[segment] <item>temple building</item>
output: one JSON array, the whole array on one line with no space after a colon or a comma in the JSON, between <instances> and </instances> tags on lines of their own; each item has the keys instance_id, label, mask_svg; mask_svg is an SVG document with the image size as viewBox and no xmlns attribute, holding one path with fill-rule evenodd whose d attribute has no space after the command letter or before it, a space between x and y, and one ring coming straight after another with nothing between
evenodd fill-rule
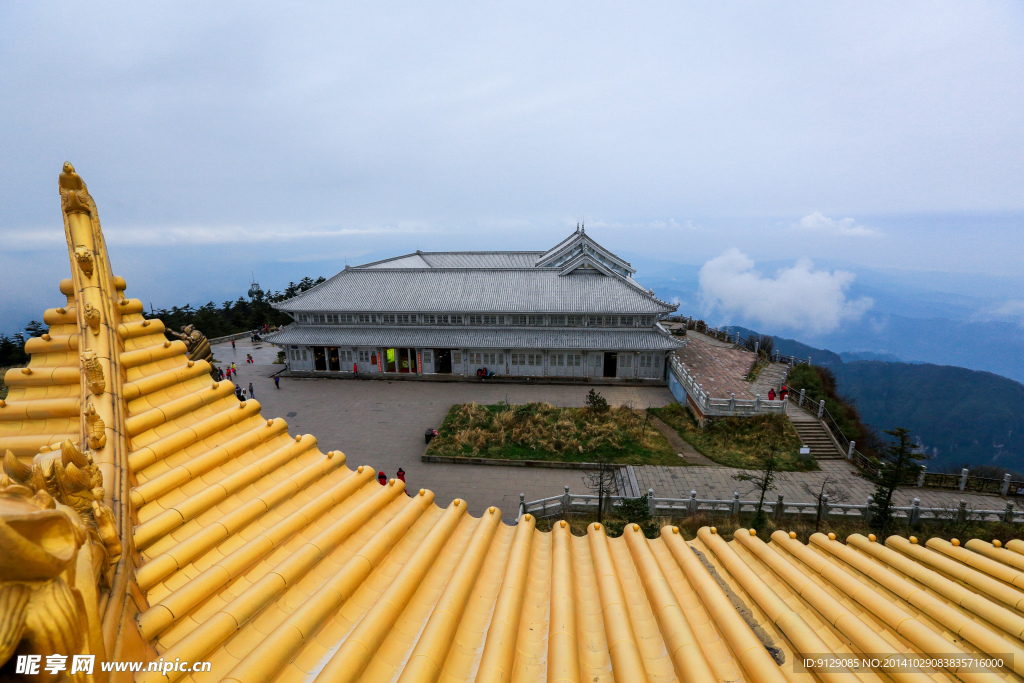
<instances>
[{"instance_id":1,"label":"temple building","mask_svg":"<svg viewBox=\"0 0 1024 683\"><path fill-rule=\"evenodd\" d=\"M327 281L275 306L296 321L266 339L283 348L291 371L326 373L397 373L473 375L486 371L497 375L533 377L616 378L626 380L663 380L667 354L682 345L658 323L676 308L636 282L632 266L597 243L579 227L570 236L548 251L418 252L345 269Z\"/></svg>"}]
</instances>

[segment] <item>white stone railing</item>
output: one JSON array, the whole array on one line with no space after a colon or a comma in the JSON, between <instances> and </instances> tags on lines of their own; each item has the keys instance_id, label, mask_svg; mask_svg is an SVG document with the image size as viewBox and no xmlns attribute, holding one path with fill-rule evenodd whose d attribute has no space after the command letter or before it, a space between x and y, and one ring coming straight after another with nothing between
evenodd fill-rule
<instances>
[{"instance_id":1,"label":"white stone railing","mask_svg":"<svg viewBox=\"0 0 1024 683\"><path fill-rule=\"evenodd\" d=\"M732 416L746 416L772 413L783 414L787 413L787 402L782 400L768 400L756 395L754 399L736 399L734 393L727 397L712 397L689 372L684 363L672 354L669 358L669 370L682 386L688 397L701 412L705 416L725 417Z\"/></svg>"},{"instance_id":2,"label":"white stone railing","mask_svg":"<svg viewBox=\"0 0 1024 683\"><path fill-rule=\"evenodd\" d=\"M914 498L910 506L893 507L894 517L899 521L914 525L927 521L941 521L963 523L967 521L999 521L1010 523L1024 522L1024 510L1018 509L1014 502L1006 502L1003 509L970 509L966 501L961 499L956 507L922 507L918 498ZM741 500L738 491L730 499L697 498L697 490L691 490L689 499L656 498L653 489L648 489L647 496L648 509L652 517L666 517L681 518L699 514L735 516L756 512L758 500ZM599 496L590 494L571 494L566 485L563 494L528 502L521 492L518 518L527 513L539 518L545 518L569 515L596 515ZM763 508L769 516L778 519L788 516L815 518L820 504L816 502L787 502L780 493L775 500L764 502ZM870 521L871 496L862 504L831 503L825 494L820 502L822 519L849 517ZM627 497L614 495L605 495L605 513L613 514Z\"/></svg>"}]
</instances>

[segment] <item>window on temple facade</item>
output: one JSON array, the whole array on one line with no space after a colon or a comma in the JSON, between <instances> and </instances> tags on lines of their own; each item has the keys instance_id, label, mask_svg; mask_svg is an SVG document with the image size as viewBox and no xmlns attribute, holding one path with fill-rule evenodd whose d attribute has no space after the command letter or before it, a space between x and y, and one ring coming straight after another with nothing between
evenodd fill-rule
<instances>
[{"instance_id":1,"label":"window on temple facade","mask_svg":"<svg viewBox=\"0 0 1024 683\"><path fill-rule=\"evenodd\" d=\"M584 315L567 315L566 318L566 326L577 327L584 325Z\"/></svg>"},{"instance_id":2,"label":"window on temple facade","mask_svg":"<svg viewBox=\"0 0 1024 683\"><path fill-rule=\"evenodd\" d=\"M528 325L533 326L543 326L545 323L543 315L528 315Z\"/></svg>"}]
</instances>

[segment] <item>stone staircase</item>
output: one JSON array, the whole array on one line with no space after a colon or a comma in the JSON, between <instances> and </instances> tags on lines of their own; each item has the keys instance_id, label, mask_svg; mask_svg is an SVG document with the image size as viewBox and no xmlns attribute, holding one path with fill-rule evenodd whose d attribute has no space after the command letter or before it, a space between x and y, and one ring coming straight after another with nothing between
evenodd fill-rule
<instances>
[{"instance_id":1,"label":"stone staircase","mask_svg":"<svg viewBox=\"0 0 1024 683\"><path fill-rule=\"evenodd\" d=\"M810 447L811 455L818 460L845 460L845 454L840 451L820 420L791 404L789 408L788 415L802 441L803 444Z\"/></svg>"}]
</instances>

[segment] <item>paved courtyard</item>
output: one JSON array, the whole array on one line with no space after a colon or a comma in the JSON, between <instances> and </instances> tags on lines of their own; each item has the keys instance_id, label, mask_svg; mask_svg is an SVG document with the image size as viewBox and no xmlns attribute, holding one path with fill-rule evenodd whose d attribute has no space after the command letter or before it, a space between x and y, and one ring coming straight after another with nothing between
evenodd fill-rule
<instances>
[{"instance_id":1,"label":"paved courtyard","mask_svg":"<svg viewBox=\"0 0 1024 683\"><path fill-rule=\"evenodd\" d=\"M574 385L541 385L321 379L282 379L280 389L275 389L271 376L284 367L272 364L277 349L267 344L254 346L247 340L239 340L234 350L228 343L213 347L217 364L222 366L234 360L239 371L237 381L244 389L251 381L265 417L285 417L292 433L308 433L317 436L322 450L342 450L350 466L371 465L393 478L399 466L406 471L409 489L427 488L435 492L437 504L446 505L456 497L468 501L471 513L478 515L491 504L500 508L506 521L516 516L520 491L530 500L561 494L566 484L575 492L586 491L581 471L569 470L423 463L420 459L424 449L423 433L426 428L438 426L452 404L473 401L481 403L545 401L560 406L583 406L589 387ZM731 498L735 490L746 500L752 485L733 479L738 470L717 466L666 467L634 467L641 492L653 487L657 497L688 498L691 488L702 498ZM819 486L827 475L839 480L848 493L848 503L864 503L874 487L845 461L820 461L821 472L779 474L778 491L790 502L808 502L813 499L803 486ZM906 505L919 496L923 506L956 507L961 498L974 508L1001 509L1006 502L996 496L927 489L905 489L897 493L898 504ZM674 399L665 387L602 386L598 389L613 404L629 403L639 408L668 405ZM245 364L247 353L253 354L256 364Z\"/></svg>"},{"instance_id":2,"label":"paved courtyard","mask_svg":"<svg viewBox=\"0 0 1024 683\"><path fill-rule=\"evenodd\" d=\"M530 500L560 494L566 484L575 492L585 492L582 472L570 470L423 463L420 459L425 447L423 433L426 428L438 426L452 404L474 401L481 403L546 401L558 406L583 406L589 386L464 383L331 379L282 379L279 391L270 377L284 366L271 364L277 351L267 343L255 350L249 340L238 340L233 350L229 343L214 346L215 364L222 366L234 360L238 369L237 383L246 388L251 381L265 417L285 417L291 433L309 433L318 437L321 450L342 450L351 466L372 465L392 478L399 467L405 469L409 489L427 488L435 492L437 504L445 506L454 498L463 498L470 504L470 512L478 515L492 504L500 508L506 520L516 517L520 491ZM601 386L597 389L613 404L630 403L639 408L667 405L674 400L666 387ZM258 363L249 366L244 359L251 352Z\"/></svg>"}]
</instances>

